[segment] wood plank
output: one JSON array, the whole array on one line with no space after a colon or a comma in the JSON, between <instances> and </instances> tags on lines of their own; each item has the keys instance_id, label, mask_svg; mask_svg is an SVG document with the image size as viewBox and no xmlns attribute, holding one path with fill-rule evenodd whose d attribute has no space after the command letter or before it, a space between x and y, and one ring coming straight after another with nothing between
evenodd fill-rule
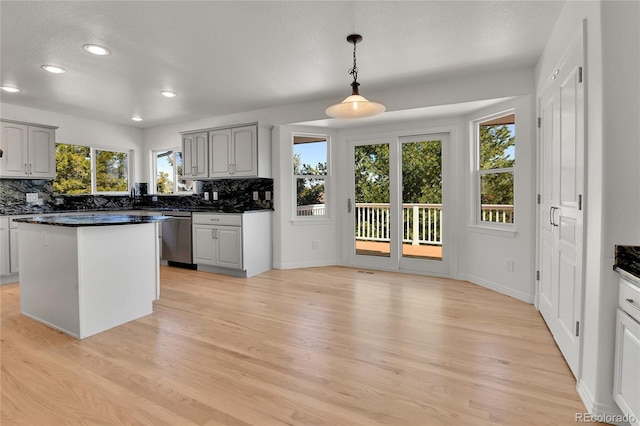
<instances>
[{"instance_id":1,"label":"wood plank","mask_svg":"<svg viewBox=\"0 0 640 426\"><path fill-rule=\"evenodd\" d=\"M439 278L384 272L366 273L351 268L329 267L281 271L276 269L247 280L170 267L161 267L161 299L155 302L153 314L79 341L20 315L18 284L0 286L1 312L1 419L3 425L78 424L282 425L445 425L573 424L577 413L586 412L575 390L575 381L538 312L530 305L469 283Z\"/></svg>"}]
</instances>

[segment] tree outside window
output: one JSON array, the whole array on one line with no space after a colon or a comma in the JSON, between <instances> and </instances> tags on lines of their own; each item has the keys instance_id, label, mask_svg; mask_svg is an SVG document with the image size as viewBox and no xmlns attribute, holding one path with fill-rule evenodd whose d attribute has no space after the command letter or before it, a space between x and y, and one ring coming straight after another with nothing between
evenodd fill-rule
<instances>
[{"instance_id":1,"label":"tree outside window","mask_svg":"<svg viewBox=\"0 0 640 426\"><path fill-rule=\"evenodd\" d=\"M56 177L53 183L55 193L60 194L124 193L129 191L129 156L128 152L97 149L88 146L60 143L56 143Z\"/></svg>"},{"instance_id":2,"label":"tree outside window","mask_svg":"<svg viewBox=\"0 0 640 426\"><path fill-rule=\"evenodd\" d=\"M478 147L479 211L479 222L514 224L514 183L515 157L515 114L509 114L478 123L477 133L479 142Z\"/></svg>"},{"instance_id":3,"label":"tree outside window","mask_svg":"<svg viewBox=\"0 0 640 426\"><path fill-rule=\"evenodd\" d=\"M328 214L326 207L328 176L327 156L328 148L327 138L314 136L294 136L293 147L293 171L296 188L296 217L313 216L324 216Z\"/></svg>"},{"instance_id":4,"label":"tree outside window","mask_svg":"<svg viewBox=\"0 0 640 426\"><path fill-rule=\"evenodd\" d=\"M183 159L182 152L177 148L175 149L154 151L154 160L155 192L159 194L171 194L185 192L192 192L195 181L183 179Z\"/></svg>"}]
</instances>

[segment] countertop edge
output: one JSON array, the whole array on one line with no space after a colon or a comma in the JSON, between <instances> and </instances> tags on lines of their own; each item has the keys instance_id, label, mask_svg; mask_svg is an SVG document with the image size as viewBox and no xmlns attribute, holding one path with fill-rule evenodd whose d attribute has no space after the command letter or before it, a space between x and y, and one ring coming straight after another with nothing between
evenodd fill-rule
<instances>
[{"instance_id":1,"label":"countertop edge","mask_svg":"<svg viewBox=\"0 0 640 426\"><path fill-rule=\"evenodd\" d=\"M614 266L614 270L619 273L621 277L634 284L639 287L640 287L640 277L638 277L631 273L617 266Z\"/></svg>"}]
</instances>

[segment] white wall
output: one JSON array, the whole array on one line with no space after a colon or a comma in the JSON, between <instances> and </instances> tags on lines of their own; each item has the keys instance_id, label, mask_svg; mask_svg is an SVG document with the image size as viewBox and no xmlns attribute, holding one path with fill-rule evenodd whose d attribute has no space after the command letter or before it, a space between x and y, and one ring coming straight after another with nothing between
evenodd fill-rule
<instances>
[{"instance_id":1,"label":"white wall","mask_svg":"<svg viewBox=\"0 0 640 426\"><path fill-rule=\"evenodd\" d=\"M142 174L142 163L140 154L143 144L143 131L137 128L113 124L95 120L83 118L37 109L3 103L0 107L0 118L32 123L58 126L56 133L56 141L75 144L98 146L108 148L134 150L133 162L134 182L139 181Z\"/></svg>"},{"instance_id":2,"label":"white wall","mask_svg":"<svg viewBox=\"0 0 640 426\"><path fill-rule=\"evenodd\" d=\"M341 260L339 222L337 215L337 194L340 184L337 172L339 166L335 149L336 139L335 132L329 129L303 126L283 125L275 128L273 140L274 191L276 195L274 199L274 268L281 269L333 265L340 264ZM292 133L305 134L328 135L330 142L330 155L329 160L330 180L327 186L327 198L325 199L328 213L327 217L314 220L294 220L294 209L296 194L293 179L293 146ZM317 241L317 249L312 248L313 241Z\"/></svg>"},{"instance_id":3,"label":"white wall","mask_svg":"<svg viewBox=\"0 0 640 426\"><path fill-rule=\"evenodd\" d=\"M535 289L534 269L535 237L535 176L536 152L533 96L524 96L511 101L479 111L466 117L464 123L513 108L516 116L516 163L514 181L515 232L511 234L475 225L471 222L473 180L470 153L469 149L463 149L460 158L460 164L466 166L460 171L461 181L459 192L467 195L462 197L460 205L461 216L459 224L461 230L459 240L459 278L478 284L527 302L533 304ZM467 131L463 133L465 147L471 146L474 142L471 132ZM506 265L507 261L513 261L513 271L508 271ZM533 79L530 89L533 93Z\"/></svg>"},{"instance_id":4,"label":"white wall","mask_svg":"<svg viewBox=\"0 0 640 426\"><path fill-rule=\"evenodd\" d=\"M612 271L614 244L640 244L640 174L638 164L640 157L640 90L638 78L640 74L640 14L638 2L605 1L601 2L567 2L558 20L536 69L536 87L539 94L575 32L584 22L586 50L585 64L587 145L585 212L586 218L585 253L585 287L582 361L578 381L578 391L588 410L593 414L617 414L618 410L612 398L615 327L615 313L618 291L618 276Z\"/></svg>"}]
</instances>

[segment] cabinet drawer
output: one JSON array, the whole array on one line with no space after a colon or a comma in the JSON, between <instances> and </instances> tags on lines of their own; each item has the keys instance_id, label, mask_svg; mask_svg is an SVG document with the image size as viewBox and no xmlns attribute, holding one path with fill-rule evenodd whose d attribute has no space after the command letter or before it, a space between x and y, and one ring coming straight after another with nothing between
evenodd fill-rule
<instances>
[{"instance_id":1,"label":"cabinet drawer","mask_svg":"<svg viewBox=\"0 0 640 426\"><path fill-rule=\"evenodd\" d=\"M9 229L9 225L10 219L7 217L0 217L0 230L5 229Z\"/></svg>"},{"instance_id":2,"label":"cabinet drawer","mask_svg":"<svg viewBox=\"0 0 640 426\"><path fill-rule=\"evenodd\" d=\"M619 306L633 318L640 323L640 287L624 279L620 279Z\"/></svg>"},{"instance_id":3,"label":"cabinet drawer","mask_svg":"<svg viewBox=\"0 0 640 426\"><path fill-rule=\"evenodd\" d=\"M242 226L242 215L238 214L208 214L194 213L192 217L193 224L214 225Z\"/></svg>"}]
</instances>

